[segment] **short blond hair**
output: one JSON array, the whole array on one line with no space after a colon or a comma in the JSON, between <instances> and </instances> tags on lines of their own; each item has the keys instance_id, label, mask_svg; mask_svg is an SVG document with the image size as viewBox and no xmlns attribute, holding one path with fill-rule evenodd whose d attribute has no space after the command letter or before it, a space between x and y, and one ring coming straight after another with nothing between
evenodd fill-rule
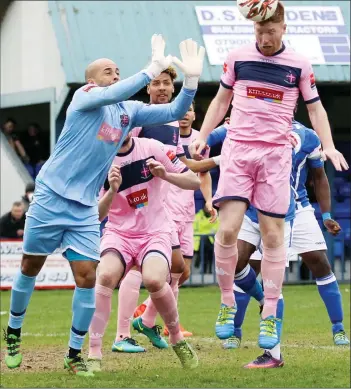
<instances>
[{"instance_id":1,"label":"short blond hair","mask_svg":"<svg viewBox=\"0 0 351 389\"><path fill-rule=\"evenodd\" d=\"M177 76L178 76L175 68L171 66L169 66L169 67L161 72L161 74L164 73L169 75L173 83L176 80Z\"/></svg>"},{"instance_id":2,"label":"short blond hair","mask_svg":"<svg viewBox=\"0 0 351 389\"><path fill-rule=\"evenodd\" d=\"M275 23L280 23L285 21L285 9L283 3L280 1L279 0L277 6L276 10L273 15L269 18L261 22L257 22L258 24L262 26L270 22Z\"/></svg>"}]
</instances>

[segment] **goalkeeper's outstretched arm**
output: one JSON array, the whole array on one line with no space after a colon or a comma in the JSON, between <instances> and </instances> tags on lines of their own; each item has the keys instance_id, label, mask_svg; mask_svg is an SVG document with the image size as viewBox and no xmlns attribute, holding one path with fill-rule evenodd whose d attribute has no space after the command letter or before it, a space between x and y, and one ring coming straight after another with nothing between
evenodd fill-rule
<instances>
[{"instance_id":1,"label":"goalkeeper's outstretched arm","mask_svg":"<svg viewBox=\"0 0 351 389\"><path fill-rule=\"evenodd\" d=\"M128 99L149 83L152 79L156 77L165 69L169 67L172 62L173 58L172 56L165 57L164 53L165 47L165 43L161 35L153 35L151 42L152 50L152 62L147 68L136 74L122 81L113 84L109 86L100 86L96 84L88 84L76 92L72 101L72 109L79 111L84 111L99 108L103 106L119 103Z\"/></svg>"}]
</instances>

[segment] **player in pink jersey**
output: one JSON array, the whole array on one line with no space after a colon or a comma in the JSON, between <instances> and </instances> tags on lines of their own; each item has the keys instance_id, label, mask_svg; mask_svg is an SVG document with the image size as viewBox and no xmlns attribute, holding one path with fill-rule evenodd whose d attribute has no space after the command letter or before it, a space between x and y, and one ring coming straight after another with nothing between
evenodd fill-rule
<instances>
[{"instance_id":1,"label":"player in pink jersey","mask_svg":"<svg viewBox=\"0 0 351 389\"><path fill-rule=\"evenodd\" d=\"M196 354L184 339L179 327L177 304L169 283L171 260L171 228L169 216L161 205L165 198L164 183L168 182L191 191L199 189L200 180L177 158L170 160L163 144L155 140L134 138L129 134L113 162L108 179L100 193L99 208L99 217L102 221L108 214L108 221L101 242L101 260L99 267L96 288L96 310L89 330L90 344L88 363L92 371L101 371L102 347L102 338L110 316L112 292L124 275L135 265L142 274L142 280L154 305L169 328L172 346L184 368L195 368L198 363ZM111 349L117 352L121 340L118 338ZM124 342L130 342L130 338L124 338ZM127 300L119 303L128 304Z\"/></svg>"},{"instance_id":2,"label":"player in pink jersey","mask_svg":"<svg viewBox=\"0 0 351 389\"><path fill-rule=\"evenodd\" d=\"M179 282L180 286L190 277L191 262L193 255L193 223L195 216L195 208L194 193L189 191L185 191L175 186L171 186L169 191L168 202L168 206L171 211L176 227L181 251L185 261L185 269ZM180 138L184 151L185 155L188 160L192 159L189 151L189 147L198 137L199 131L193 129L192 125L195 119L195 103L193 102L184 118L179 121ZM208 171L205 173L200 173L201 184L200 188L206 200L205 205L206 209L212 209L212 182L210 173ZM213 222L217 214L215 209L208 222ZM209 158L210 149L207 148L203 158Z\"/></svg>"},{"instance_id":3,"label":"player in pink jersey","mask_svg":"<svg viewBox=\"0 0 351 389\"><path fill-rule=\"evenodd\" d=\"M134 128L132 131L133 136L156 139L163 143L168 151L175 157L177 157L193 171L198 163L198 162L186 158L179 134L179 122L173 122L158 126L147 126L140 128ZM172 66L165 70L147 86L147 91L150 96L150 104L167 104L171 99L174 92L174 81L178 75ZM136 318L145 312L142 318L139 318L133 322L133 327L138 331L143 333L148 336L154 346L163 348L164 344L158 333L151 331L151 328L156 328L155 323L157 312L148 298L136 309L135 316ZM185 268L184 260L180 246L176 225L173 223L172 238L172 264L171 275L172 279L171 286L176 298L178 298L178 284ZM119 299L133 295L136 308L138 297L138 283L140 287L140 277L134 269L122 281L120 289ZM211 204L212 198L212 193L208 191L204 193L206 201L210 208L209 211L213 213L214 211ZM165 206L171 217L173 219L172 205L170 200L167 195L167 199ZM125 321L129 320L131 313L127 310L122 312ZM192 334L182 328L184 336L188 336ZM133 306L132 303L129 306L130 310ZM209 192L211 197L206 197ZM168 189L172 186L168 184ZM169 190L165 187L165 191ZM143 331L139 330L143 327Z\"/></svg>"},{"instance_id":4,"label":"player in pink jersey","mask_svg":"<svg viewBox=\"0 0 351 389\"><path fill-rule=\"evenodd\" d=\"M294 110L300 91L305 101L311 122L322 142L325 156L331 160L337 170L348 169L344 156L335 149L326 112L319 98L311 65L307 59L284 45L282 38L286 28L283 5L279 2L276 12L269 20L255 24L256 43L247 45L231 51L224 65L219 90L209 107L201 129L199 139L193 143L194 158L200 159L209 134L223 118L232 100L232 110L229 130L223 146L220 165L221 174L214 202L220 209L220 228L216 235L215 248L217 278L221 291L221 306L216 325L216 334L221 339L226 339L233 335L236 306L232 290L236 265L238 260L237 237L247 207L251 202L259 211L259 219L263 245L262 275L266 297L260 325L259 346L266 349L272 349L278 342L276 327L276 310L284 276L286 255L284 245L284 218L288 208L290 196L289 179L291 168L291 146L289 141Z\"/></svg>"},{"instance_id":5,"label":"player in pink jersey","mask_svg":"<svg viewBox=\"0 0 351 389\"><path fill-rule=\"evenodd\" d=\"M193 249L194 233L193 224L195 216L195 209L194 192L189 191L185 191L171 184L168 194L168 206L171 212L175 227L175 241L172 242L172 247L180 247L185 263L185 268L179 280L179 287L189 278L191 270L191 263L193 256ZM179 121L179 130L180 138L186 158L189 160L192 158L189 153L189 145L198 137L199 131L192 129L192 125L195 119L195 103L194 101L183 119ZM212 209L212 182L210 173L208 171L204 173L200 173L201 184L200 188L204 196L207 200L205 204L206 209ZM211 223L216 220L217 214L214 209L209 221ZM184 336L192 336L192 333L188 331L183 331ZM210 148L206 150L205 158L209 157ZM168 330L166 326L163 333L168 336Z\"/></svg>"}]
</instances>

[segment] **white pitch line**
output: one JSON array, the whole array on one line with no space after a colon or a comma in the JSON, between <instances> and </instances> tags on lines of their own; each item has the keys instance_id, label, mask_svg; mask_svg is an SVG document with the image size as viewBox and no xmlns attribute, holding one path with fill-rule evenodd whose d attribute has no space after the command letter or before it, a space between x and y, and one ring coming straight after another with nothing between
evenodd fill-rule
<instances>
[{"instance_id":1,"label":"white pitch line","mask_svg":"<svg viewBox=\"0 0 351 389\"><path fill-rule=\"evenodd\" d=\"M312 345L290 344L282 344L282 348L295 348L299 349L324 350L345 351L349 351L349 347L345 347L318 345ZM28 332L22 333L22 337L65 337L69 336L69 331L62 333L32 333ZM221 341L215 338L205 337L190 337L190 344L192 340L201 343L215 343L221 345ZM241 348L247 346L254 346L258 347L256 342L248 341L242 342ZM141 334L133 334L132 337L145 338L145 335Z\"/></svg>"}]
</instances>

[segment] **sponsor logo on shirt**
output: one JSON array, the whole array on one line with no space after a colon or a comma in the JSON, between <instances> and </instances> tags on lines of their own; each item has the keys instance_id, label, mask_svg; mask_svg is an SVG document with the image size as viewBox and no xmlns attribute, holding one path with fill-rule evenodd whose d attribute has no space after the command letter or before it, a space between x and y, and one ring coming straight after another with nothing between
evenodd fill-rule
<instances>
[{"instance_id":1,"label":"sponsor logo on shirt","mask_svg":"<svg viewBox=\"0 0 351 389\"><path fill-rule=\"evenodd\" d=\"M310 81L311 89L314 89L316 86L315 81L315 77L313 73L311 73L310 76Z\"/></svg>"},{"instance_id":2,"label":"sponsor logo on shirt","mask_svg":"<svg viewBox=\"0 0 351 389\"><path fill-rule=\"evenodd\" d=\"M290 85L294 85L296 80L296 78L290 71L286 76L284 80L284 82L285 82Z\"/></svg>"},{"instance_id":3,"label":"sponsor logo on shirt","mask_svg":"<svg viewBox=\"0 0 351 389\"><path fill-rule=\"evenodd\" d=\"M97 139L104 141L108 143L117 145L121 138L124 132L120 129L114 128L108 124L104 122L99 129L97 136Z\"/></svg>"},{"instance_id":4,"label":"sponsor logo on shirt","mask_svg":"<svg viewBox=\"0 0 351 389\"><path fill-rule=\"evenodd\" d=\"M166 152L168 158L173 162L174 162L176 158L177 158L175 153L171 150L168 150L167 153Z\"/></svg>"},{"instance_id":5,"label":"sponsor logo on shirt","mask_svg":"<svg viewBox=\"0 0 351 389\"><path fill-rule=\"evenodd\" d=\"M274 90L266 88L254 87L247 87L247 97L251 98L255 98L263 100L270 102L278 103L282 103L284 92Z\"/></svg>"},{"instance_id":6,"label":"sponsor logo on shirt","mask_svg":"<svg viewBox=\"0 0 351 389\"><path fill-rule=\"evenodd\" d=\"M228 69L228 67L227 63L224 63L223 66L223 73L226 73Z\"/></svg>"},{"instance_id":7,"label":"sponsor logo on shirt","mask_svg":"<svg viewBox=\"0 0 351 389\"><path fill-rule=\"evenodd\" d=\"M143 189L138 191L137 191L130 194L126 196L128 202L131 207L137 209L141 208L148 205L148 193L147 189Z\"/></svg>"}]
</instances>

